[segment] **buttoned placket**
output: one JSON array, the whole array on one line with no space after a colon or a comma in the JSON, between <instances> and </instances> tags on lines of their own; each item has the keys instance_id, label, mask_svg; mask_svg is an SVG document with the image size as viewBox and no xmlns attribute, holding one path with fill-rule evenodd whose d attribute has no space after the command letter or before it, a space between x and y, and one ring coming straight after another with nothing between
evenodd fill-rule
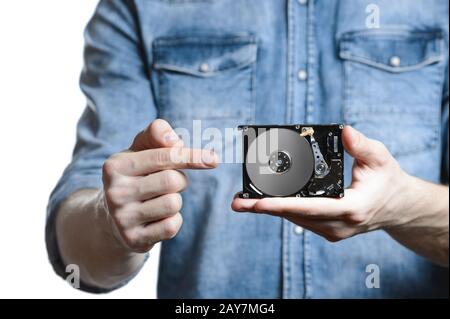
<instances>
[{"instance_id":1,"label":"buttoned placket","mask_svg":"<svg viewBox=\"0 0 450 319\"><path fill-rule=\"evenodd\" d=\"M314 0L288 0L287 18L288 22L288 100L286 123L309 123L313 121L313 97L314 91L312 73L314 67L315 51L314 26ZM286 220L283 220L282 265L283 278L282 287L282 298L310 298L311 285L309 243L309 233L302 228Z\"/></svg>"}]
</instances>

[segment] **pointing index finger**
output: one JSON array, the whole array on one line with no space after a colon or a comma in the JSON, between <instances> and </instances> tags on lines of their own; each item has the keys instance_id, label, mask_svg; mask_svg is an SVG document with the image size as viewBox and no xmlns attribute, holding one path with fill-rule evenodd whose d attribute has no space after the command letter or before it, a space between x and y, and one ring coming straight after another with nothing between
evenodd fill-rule
<instances>
[{"instance_id":1,"label":"pointing index finger","mask_svg":"<svg viewBox=\"0 0 450 319\"><path fill-rule=\"evenodd\" d=\"M169 147L177 146L182 147L182 141L167 121L160 119L156 119L144 130L137 134L130 148L130 150L137 152L149 149Z\"/></svg>"},{"instance_id":2,"label":"pointing index finger","mask_svg":"<svg viewBox=\"0 0 450 319\"><path fill-rule=\"evenodd\" d=\"M127 153L128 157L127 159L128 165L124 165L122 169L122 174L133 176L145 175L162 170L173 169L211 169L216 167L219 161L217 154L209 150L184 148L178 147L173 147L171 148L163 148L146 150L138 152L133 152Z\"/></svg>"}]
</instances>

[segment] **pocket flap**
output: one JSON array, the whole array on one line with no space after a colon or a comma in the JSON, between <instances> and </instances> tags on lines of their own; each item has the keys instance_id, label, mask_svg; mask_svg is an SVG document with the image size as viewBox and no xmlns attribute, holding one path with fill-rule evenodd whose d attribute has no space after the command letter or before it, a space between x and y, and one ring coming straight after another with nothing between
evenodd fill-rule
<instances>
[{"instance_id":1,"label":"pocket flap","mask_svg":"<svg viewBox=\"0 0 450 319\"><path fill-rule=\"evenodd\" d=\"M382 30L359 31L346 33L341 37L339 51L340 58L361 63L382 69L393 73L412 71L421 67L441 61L444 54L444 44L443 35L440 30L424 31L388 30Z\"/></svg>"},{"instance_id":2,"label":"pocket flap","mask_svg":"<svg viewBox=\"0 0 450 319\"><path fill-rule=\"evenodd\" d=\"M197 36L181 37L159 38L154 41L153 46L154 60L153 67L156 69L164 69L169 71L188 74L201 77L213 76L218 73L233 69L242 68L256 61L257 46L255 38L251 35L237 35L235 36Z\"/></svg>"}]
</instances>

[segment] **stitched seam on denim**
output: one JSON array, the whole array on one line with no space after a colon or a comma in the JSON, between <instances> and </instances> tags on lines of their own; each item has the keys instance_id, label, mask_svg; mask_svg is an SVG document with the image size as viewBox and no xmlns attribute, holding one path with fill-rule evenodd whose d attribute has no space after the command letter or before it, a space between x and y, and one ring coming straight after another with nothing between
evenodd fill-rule
<instances>
[{"instance_id":1,"label":"stitched seam on denim","mask_svg":"<svg viewBox=\"0 0 450 319\"><path fill-rule=\"evenodd\" d=\"M399 73L413 71L417 70L425 66L438 62L442 61L445 55L441 55L428 58L417 64L409 66L401 67L391 67L383 63L375 62L369 58L360 56L353 55L346 52L341 52L340 57L343 59L349 60L362 63L390 72L395 73Z\"/></svg>"},{"instance_id":2,"label":"stitched seam on denim","mask_svg":"<svg viewBox=\"0 0 450 319\"><path fill-rule=\"evenodd\" d=\"M212 3L220 1L221 0L147 0L150 1L167 3L171 4L172 3L177 4L194 3Z\"/></svg>"},{"instance_id":3,"label":"stitched seam on denim","mask_svg":"<svg viewBox=\"0 0 450 319\"><path fill-rule=\"evenodd\" d=\"M307 105L306 109L307 117L307 123L310 123L314 121L313 115L314 109L315 77L314 73L316 49L315 44L315 28L314 24L315 22L315 18L314 1L308 1L308 31L307 29L308 35L307 47L308 53L308 63L307 96Z\"/></svg>"},{"instance_id":4,"label":"stitched seam on denim","mask_svg":"<svg viewBox=\"0 0 450 319\"><path fill-rule=\"evenodd\" d=\"M246 122L249 122L256 121L256 108L257 110L256 101L256 75L257 65L258 49L258 45L256 48L256 52L253 54L255 55L253 64L252 64L251 85L250 90L251 88L251 109L247 115L246 116Z\"/></svg>"},{"instance_id":5,"label":"stitched seam on denim","mask_svg":"<svg viewBox=\"0 0 450 319\"><path fill-rule=\"evenodd\" d=\"M442 107L442 100L444 92L444 85L446 80L445 77L448 76L446 69L446 60L442 59L440 65L437 65L437 74L441 74L440 78L436 77L435 83L436 87L436 98L435 96L436 101L440 101L439 116L434 132L435 133L430 144L430 148L434 148L441 144L442 134L441 136L442 123L441 125ZM440 49L444 56L446 50L444 45L444 41L440 41Z\"/></svg>"},{"instance_id":6,"label":"stitched seam on denim","mask_svg":"<svg viewBox=\"0 0 450 319\"><path fill-rule=\"evenodd\" d=\"M232 120L234 121L238 119L242 120L242 116L245 116L245 120L248 120L248 115L241 113L232 114L226 113L226 114L214 116L215 115L202 115L201 120L216 121L223 121ZM189 121L193 121L197 118L193 117L189 117L180 115L176 115L172 112L171 112L163 114L169 116L170 114L170 119L173 121L183 121L187 120Z\"/></svg>"},{"instance_id":7,"label":"stitched seam on denim","mask_svg":"<svg viewBox=\"0 0 450 319\"><path fill-rule=\"evenodd\" d=\"M370 38L386 36L392 36L396 37L401 36L405 38L416 38L425 39L442 38L442 30L434 30L421 32L407 29L403 30L397 29L384 29L382 30L373 30L367 31L369 30L359 31L353 31L342 34L341 39L344 40L352 39L356 37L365 38Z\"/></svg>"},{"instance_id":8,"label":"stitched seam on denim","mask_svg":"<svg viewBox=\"0 0 450 319\"><path fill-rule=\"evenodd\" d=\"M289 123L292 121L293 95L293 82L294 44L294 11L293 13L294 0L287 0L287 42L287 97L286 118L286 122ZM290 252L289 241L289 229L290 231L289 223L285 218L282 221L282 298L289 298L291 294L290 279L290 260L289 256Z\"/></svg>"},{"instance_id":9,"label":"stitched seam on denim","mask_svg":"<svg viewBox=\"0 0 450 319\"><path fill-rule=\"evenodd\" d=\"M293 0L288 0L287 6L288 24L288 46L287 51L288 55L287 82L287 98L286 119L286 123L291 123L294 104L294 91L293 87L294 69L294 63L295 43L294 39L295 31L295 26L294 7Z\"/></svg>"},{"instance_id":10,"label":"stitched seam on denim","mask_svg":"<svg viewBox=\"0 0 450 319\"><path fill-rule=\"evenodd\" d=\"M347 124L353 124L349 122L347 122L349 118L350 112L349 108L350 106L350 98L351 86L350 82L349 75L351 71L351 64L345 61L343 61L343 76L344 78L343 83L344 87L343 92L343 96L342 111L343 121Z\"/></svg>"},{"instance_id":11,"label":"stitched seam on denim","mask_svg":"<svg viewBox=\"0 0 450 319\"><path fill-rule=\"evenodd\" d=\"M312 293L313 289L312 282L312 271L311 254L310 247L311 249L310 240L310 235L308 231L304 230L303 234L304 250L304 256L305 278L305 290L304 297L308 299L312 298Z\"/></svg>"},{"instance_id":12,"label":"stitched seam on denim","mask_svg":"<svg viewBox=\"0 0 450 319\"><path fill-rule=\"evenodd\" d=\"M196 45L201 45L208 46L212 45L217 46L234 44L235 45L243 45L256 44L256 36L248 34L232 36L228 37L224 36L223 37L219 36L207 35L209 34L201 35L196 36L191 36L167 38L159 38L154 40L154 47L169 47L195 44Z\"/></svg>"},{"instance_id":13,"label":"stitched seam on denim","mask_svg":"<svg viewBox=\"0 0 450 319\"><path fill-rule=\"evenodd\" d=\"M351 38L346 39L341 39L339 42L339 47L341 52L352 52L348 48L352 46L359 45L356 43L361 43L361 39ZM435 51L437 49L438 54L443 52L444 46L443 48L444 39L436 37L435 38L427 39L428 40L426 45L432 45L432 47ZM410 40L413 38L409 37L402 38L394 37L389 39L390 42L398 42L411 43L411 41L403 41L406 40ZM379 37L369 36L364 38L364 40L370 40L373 42L386 42L387 39L380 39ZM363 58L367 56L362 55Z\"/></svg>"},{"instance_id":14,"label":"stitched seam on denim","mask_svg":"<svg viewBox=\"0 0 450 319\"><path fill-rule=\"evenodd\" d=\"M157 99L158 103L157 107L159 112L159 116L165 115L164 111L165 107L165 102L166 104L165 97L165 84L163 78L162 80L162 76L161 72L156 71L157 75L158 87L157 93L158 95Z\"/></svg>"},{"instance_id":15,"label":"stitched seam on denim","mask_svg":"<svg viewBox=\"0 0 450 319\"><path fill-rule=\"evenodd\" d=\"M402 115L403 118L408 117L414 116L418 114L421 114L422 123L428 123L429 121L433 121L439 118L439 115L437 114L432 115L423 113L423 109L409 108L402 110L397 108L395 104L384 104L383 113L380 114L380 109L375 107L371 107L367 109L363 110L352 110L347 114L353 117L360 117L365 118L366 121L373 121L373 118L367 118L367 115L377 115L383 116ZM351 110L353 107L350 107Z\"/></svg>"},{"instance_id":16,"label":"stitched seam on denim","mask_svg":"<svg viewBox=\"0 0 450 319\"><path fill-rule=\"evenodd\" d=\"M289 276L288 271L289 271L288 258L288 252L287 248L288 242L286 231L287 220L283 219L282 220L282 235L282 264L281 271L282 296L280 296L284 299L288 297L288 280L287 280Z\"/></svg>"},{"instance_id":17,"label":"stitched seam on denim","mask_svg":"<svg viewBox=\"0 0 450 319\"><path fill-rule=\"evenodd\" d=\"M210 77L229 71L243 68L256 62L254 58L253 58L241 63L226 68L218 69L217 71L207 72L209 73L204 73L192 70L188 68L180 67L174 65L168 64L164 64L156 63L154 64L154 68L158 70L164 70L171 71L179 73L183 73L192 75L200 77Z\"/></svg>"},{"instance_id":18,"label":"stitched seam on denim","mask_svg":"<svg viewBox=\"0 0 450 319\"><path fill-rule=\"evenodd\" d=\"M315 84L315 75L314 71L316 54L315 37L315 4L313 0L308 2L308 17L307 21L308 25L308 39L307 43L308 57L308 73L307 86L308 84L307 93L307 123L312 122L313 120ZM304 298L310 298L312 289L311 282L310 255L308 237L305 230L303 233L303 266L304 288Z\"/></svg>"},{"instance_id":19,"label":"stitched seam on denim","mask_svg":"<svg viewBox=\"0 0 450 319\"><path fill-rule=\"evenodd\" d=\"M157 111L158 109L158 117L160 117L164 114L163 109L164 111L164 103L162 89L163 84L162 75L158 70L154 70L155 74L156 72L157 89L155 92L156 96L155 96ZM159 53L154 49L156 48L152 47L153 57L152 57L154 61L157 57L158 59Z\"/></svg>"},{"instance_id":20,"label":"stitched seam on denim","mask_svg":"<svg viewBox=\"0 0 450 319\"><path fill-rule=\"evenodd\" d=\"M291 235L291 224L288 220L284 220L285 224L286 240L286 276L285 281L286 279L286 295L285 297L289 299L292 298L292 261L293 263L291 256L292 252L291 245L292 240Z\"/></svg>"}]
</instances>

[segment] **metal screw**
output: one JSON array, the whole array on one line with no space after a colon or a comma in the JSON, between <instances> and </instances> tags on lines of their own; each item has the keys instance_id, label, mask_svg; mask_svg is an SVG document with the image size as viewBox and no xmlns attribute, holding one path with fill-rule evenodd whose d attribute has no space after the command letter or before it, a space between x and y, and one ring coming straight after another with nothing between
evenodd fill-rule
<instances>
[{"instance_id":1,"label":"metal screw","mask_svg":"<svg viewBox=\"0 0 450 319\"><path fill-rule=\"evenodd\" d=\"M243 198L249 198L249 194L247 193L243 193Z\"/></svg>"},{"instance_id":2,"label":"metal screw","mask_svg":"<svg viewBox=\"0 0 450 319\"><path fill-rule=\"evenodd\" d=\"M340 124L342 125L339 125L340 130L341 129L344 129L344 125Z\"/></svg>"},{"instance_id":3,"label":"metal screw","mask_svg":"<svg viewBox=\"0 0 450 319\"><path fill-rule=\"evenodd\" d=\"M319 175L324 173L326 169L326 167L323 163L319 163L316 167L316 173Z\"/></svg>"}]
</instances>

